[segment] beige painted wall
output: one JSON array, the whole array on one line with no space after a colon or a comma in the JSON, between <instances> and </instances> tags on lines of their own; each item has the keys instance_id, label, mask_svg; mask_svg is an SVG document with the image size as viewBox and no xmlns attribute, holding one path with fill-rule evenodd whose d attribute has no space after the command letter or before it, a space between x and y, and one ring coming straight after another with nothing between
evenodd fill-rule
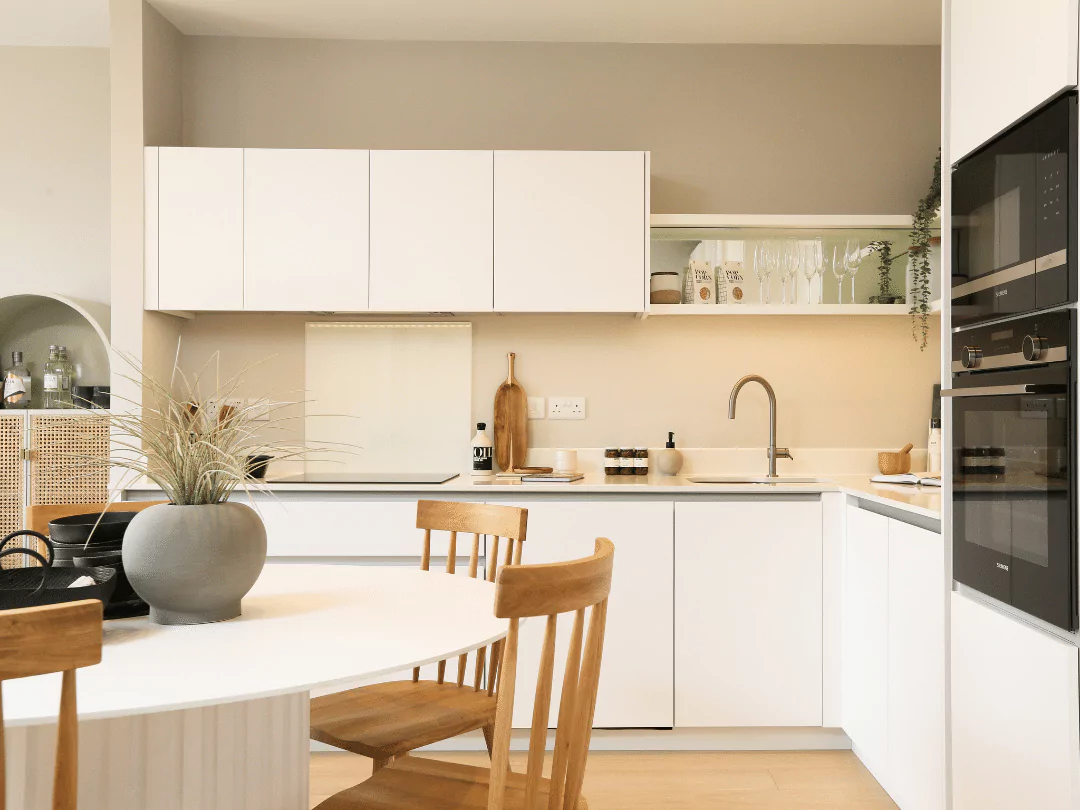
<instances>
[{"instance_id":1,"label":"beige painted wall","mask_svg":"<svg viewBox=\"0 0 1080 810\"><path fill-rule=\"evenodd\" d=\"M506 375L506 352L517 352L517 376L530 396L587 396L587 418L583 421L530 421L530 442L537 447L659 446L669 430L676 431L681 447L758 447L768 443L767 400L761 388L750 386L741 396L737 421L726 419L727 398L734 383L744 374L760 373L774 385L777 394L781 443L795 447L898 448L909 441L923 447L937 362L938 330L925 353L911 339L911 322L905 317L758 317L704 318L560 315L485 315L468 318L473 324L473 420L491 423L493 394ZM196 371L220 351L222 379L258 364L245 376L247 394L299 399L304 385L304 323L311 320L343 320L299 314L203 314L182 327L182 367ZM365 372L341 357L341 372L363 378Z\"/></svg>"},{"instance_id":2,"label":"beige painted wall","mask_svg":"<svg viewBox=\"0 0 1080 810\"><path fill-rule=\"evenodd\" d=\"M654 212L821 213L910 213L924 191L938 141L938 48L393 43L195 38L183 41L184 144L198 146L393 148L650 149ZM505 375L505 352L518 352L521 379L530 395L587 397L587 420L532 422L534 446L656 445L673 429L683 446L760 446L768 435L764 393L748 389L736 423L725 419L730 385L747 372L764 374L779 392L781 441L794 447L883 447L924 444L932 385L937 379L938 336L920 353L907 318L826 318L636 319L626 316L486 316L471 318L474 325L473 419L490 421L493 391ZM183 366L196 369L220 349L225 374L274 356L250 375L250 394L296 391L303 386L303 324L311 315L202 315L183 326Z\"/></svg>"},{"instance_id":3,"label":"beige painted wall","mask_svg":"<svg viewBox=\"0 0 1080 810\"><path fill-rule=\"evenodd\" d=\"M939 47L602 45L590 44L352 42L191 37L184 41L184 140L186 145L358 148L651 149L654 213L910 213L925 189L939 139Z\"/></svg>"},{"instance_id":4,"label":"beige painted wall","mask_svg":"<svg viewBox=\"0 0 1080 810\"><path fill-rule=\"evenodd\" d=\"M110 155L109 50L100 48L0 47L0 215L0 295L22 292L52 292L103 303L109 303L109 233Z\"/></svg>"}]
</instances>

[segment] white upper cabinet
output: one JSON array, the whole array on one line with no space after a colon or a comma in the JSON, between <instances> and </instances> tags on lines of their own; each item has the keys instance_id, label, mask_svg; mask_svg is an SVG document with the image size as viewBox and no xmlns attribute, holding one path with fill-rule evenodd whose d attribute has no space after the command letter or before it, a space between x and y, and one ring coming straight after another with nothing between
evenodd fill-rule
<instances>
[{"instance_id":1,"label":"white upper cabinet","mask_svg":"<svg viewBox=\"0 0 1080 810\"><path fill-rule=\"evenodd\" d=\"M501 312L641 312L645 306L645 275L648 232L647 157L644 152L497 151L494 158L494 310Z\"/></svg>"},{"instance_id":2,"label":"white upper cabinet","mask_svg":"<svg viewBox=\"0 0 1080 810\"><path fill-rule=\"evenodd\" d=\"M1077 84L1077 0L952 0L948 39L950 163L954 163L1065 88Z\"/></svg>"},{"instance_id":3,"label":"white upper cabinet","mask_svg":"<svg viewBox=\"0 0 1080 810\"><path fill-rule=\"evenodd\" d=\"M371 256L370 309L376 311L453 311L476 312L493 310L493 152L489 151L372 151L371 156Z\"/></svg>"},{"instance_id":4,"label":"white upper cabinet","mask_svg":"<svg viewBox=\"0 0 1080 810\"><path fill-rule=\"evenodd\" d=\"M675 722L678 727L822 726L822 508L819 500L789 500L761 498L743 502L678 502L675 508L675 589L676 611L675 652Z\"/></svg>"},{"instance_id":5,"label":"white upper cabinet","mask_svg":"<svg viewBox=\"0 0 1080 810\"><path fill-rule=\"evenodd\" d=\"M363 311L368 309L368 151L357 150L281 149L244 149L244 295L243 308L249 310L280 311Z\"/></svg>"},{"instance_id":6,"label":"white upper cabinet","mask_svg":"<svg viewBox=\"0 0 1080 810\"><path fill-rule=\"evenodd\" d=\"M243 149L161 147L158 152L158 308L166 310L239 310L243 308L244 278L243 216L244 212Z\"/></svg>"}]
</instances>

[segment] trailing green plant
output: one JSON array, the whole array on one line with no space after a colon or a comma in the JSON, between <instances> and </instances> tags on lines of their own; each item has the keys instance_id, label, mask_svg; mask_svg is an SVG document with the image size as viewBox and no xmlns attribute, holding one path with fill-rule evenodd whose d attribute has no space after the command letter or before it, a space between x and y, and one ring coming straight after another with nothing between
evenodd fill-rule
<instances>
[{"instance_id":1,"label":"trailing green plant","mask_svg":"<svg viewBox=\"0 0 1080 810\"><path fill-rule=\"evenodd\" d=\"M903 300L903 296L893 293L891 289L891 264L908 253L906 251L896 256L892 256L892 242L888 240L874 240L867 245L869 249L877 253L879 258L878 275L878 294L871 297L870 302L874 304L892 304Z\"/></svg>"},{"instance_id":2,"label":"trailing green plant","mask_svg":"<svg viewBox=\"0 0 1080 810\"><path fill-rule=\"evenodd\" d=\"M914 215L908 252L912 276L910 310L914 338L923 351L928 344L931 285L930 247L932 238L931 227L941 203L941 153L939 148L933 171L933 178L929 189L919 203Z\"/></svg>"}]
</instances>

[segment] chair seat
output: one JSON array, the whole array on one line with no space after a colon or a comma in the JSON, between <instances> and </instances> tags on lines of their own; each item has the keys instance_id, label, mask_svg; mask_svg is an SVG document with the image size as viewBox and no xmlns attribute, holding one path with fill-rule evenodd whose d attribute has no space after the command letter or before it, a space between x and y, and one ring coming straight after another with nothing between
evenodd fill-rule
<instances>
[{"instance_id":1,"label":"chair seat","mask_svg":"<svg viewBox=\"0 0 1080 810\"><path fill-rule=\"evenodd\" d=\"M466 810L487 810L490 769L409 756L404 756L378 771L367 781L332 796L318 805L316 810ZM526 775L512 772L508 776L503 810L525 810ZM544 778L539 785L542 799L537 806L546 808L550 782ZM582 796L575 805L576 810L587 810L587 803Z\"/></svg>"},{"instance_id":2,"label":"chair seat","mask_svg":"<svg viewBox=\"0 0 1080 810\"><path fill-rule=\"evenodd\" d=\"M488 695L486 690L475 691L471 685L459 686L455 683L392 681L363 687L311 700L310 708L311 738L338 748L380 760L406 753L417 748L493 724L495 716L496 700Z\"/></svg>"}]
</instances>

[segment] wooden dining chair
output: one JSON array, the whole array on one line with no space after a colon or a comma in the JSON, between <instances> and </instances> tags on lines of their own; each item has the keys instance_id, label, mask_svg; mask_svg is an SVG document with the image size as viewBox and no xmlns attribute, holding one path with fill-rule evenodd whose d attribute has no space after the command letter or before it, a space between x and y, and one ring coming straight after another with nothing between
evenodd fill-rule
<instances>
[{"instance_id":1,"label":"wooden dining chair","mask_svg":"<svg viewBox=\"0 0 1080 810\"><path fill-rule=\"evenodd\" d=\"M596 702L615 547L608 539L597 539L593 557L562 563L505 567L498 575L495 616L510 619L497 691L498 703L494 746L490 769L410 756L399 758L360 784L339 793L319 804L316 810L402 810L429 807L446 810L588 810L581 792ZM543 618L545 626L533 712L526 773L511 773L508 766L518 653L519 619L530 617ZM550 778L543 777L554 667L557 615L574 612L558 715ZM588 634L582 638L588 609Z\"/></svg>"},{"instance_id":2,"label":"wooden dining chair","mask_svg":"<svg viewBox=\"0 0 1080 810\"><path fill-rule=\"evenodd\" d=\"M75 810L77 806L78 740L75 669L100 663L103 637L102 604L99 600L86 600L55 605L4 611L0 611L0 810L4 810L6 793L2 693L3 681L62 671L62 680L52 803L53 810Z\"/></svg>"},{"instance_id":3,"label":"wooden dining chair","mask_svg":"<svg viewBox=\"0 0 1080 810\"><path fill-rule=\"evenodd\" d=\"M454 681L446 681L446 660L438 662L436 681L420 680L420 668L413 669L412 681L393 681L365 686L310 701L310 738L373 759L376 771L394 758L420 747L478 729L483 730L490 753L493 738L496 701L494 692L500 653L498 645L493 645L489 653L485 647L476 652L472 685L464 683L469 654L458 656ZM473 534L467 576L495 581L502 555L502 566L520 563L527 527L527 509L517 507L422 500L417 503L417 528L423 530L421 570L430 571L432 531L449 531L449 544L444 573L456 574L458 533ZM480 561L481 535L488 535L486 572ZM485 685L485 669L490 673Z\"/></svg>"}]
</instances>

